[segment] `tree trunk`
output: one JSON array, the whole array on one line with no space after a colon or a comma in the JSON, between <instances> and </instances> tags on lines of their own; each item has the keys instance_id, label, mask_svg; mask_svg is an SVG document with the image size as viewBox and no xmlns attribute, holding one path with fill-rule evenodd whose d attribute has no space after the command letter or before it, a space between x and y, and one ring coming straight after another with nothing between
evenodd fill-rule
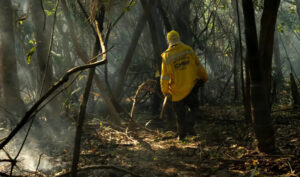
<instances>
[{"instance_id":1,"label":"tree trunk","mask_svg":"<svg viewBox=\"0 0 300 177\"><path fill-rule=\"evenodd\" d=\"M292 73L290 73L290 78L291 84L290 82L291 87L291 91L294 102L293 101L295 107L297 104L299 107L300 103L300 99L297 85L295 81L294 77Z\"/></svg>"},{"instance_id":2,"label":"tree trunk","mask_svg":"<svg viewBox=\"0 0 300 177\"><path fill-rule=\"evenodd\" d=\"M2 74L3 69L2 60L3 56L2 55L2 44L1 46L2 42L0 40L0 106L2 103L1 102L3 95L3 76L2 78L3 72Z\"/></svg>"},{"instance_id":3,"label":"tree trunk","mask_svg":"<svg viewBox=\"0 0 300 177\"><path fill-rule=\"evenodd\" d=\"M80 107L78 119L76 126L76 131L74 145L73 157L72 166L71 177L76 177L77 175L77 166L79 161L80 155L80 151L81 139L83 128L86 111L86 107L88 100L90 91L92 86L92 82L95 72L95 68L91 68L89 71L88 76L86 83L85 89L84 90L83 99L80 105ZM99 40L96 40L93 54L94 56L98 54L99 48L100 50Z\"/></svg>"},{"instance_id":4,"label":"tree trunk","mask_svg":"<svg viewBox=\"0 0 300 177\"><path fill-rule=\"evenodd\" d=\"M156 0L158 1L157 6L158 9L162 18L163 18L163 20L165 27L166 31L168 32L172 30L172 27L170 22L164 9L163 10L163 5L161 1L162 0Z\"/></svg>"},{"instance_id":5,"label":"tree trunk","mask_svg":"<svg viewBox=\"0 0 300 177\"><path fill-rule=\"evenodd\" d=\"M130 44L125 57L118 72L118 78L114 91L114 95L117 97L115 98L120 98L121 93L124 83L127 71L130 64L136 48L140 37L146 23L146 19L145 15L142 15L138 21L138 23L133 33L133 36Z\"/></svg>"},{"instance_id":6,"label":"tree trunk","mask_svg":"<svg viewBox=\"0 0 300 177\"><path fill-rule=\"evenodd\" d=\"M274 55L275 71L275 80L277 84L278 87L280 88L283 82L284 78L282 71L282 66L280 52L279 41L278 30L275 31L274 42Z\"/></svg>"},{"instance_id":7,"label":"tree trunk","mask_svg":"<svg viewBox=\"0 0 300 177\"><path fill-rule=\"evenodd\" d=\"M50 87L52 83L53 79L53 74L51 61L48 66L47 68L47 59L49 47L50 37L50 32L47 27L44 30L44 23L46 23L43 18L41 18L44 12L42 8L42 1L31 0L32 10L31 10L34 29L36 36L37 47L36 52L36 61L38 64L39 68L39 72L38 77L39 83L42 83L44 72L46 72L44 85L43 87L43 91L41 92L42 96ZM41 88L37 88L38 90Z\"/></svg>"},{"instance_id":8,"label":"tree trunk","mask_svg":"<svg viewBox=\"0 0 300 177\"><path fill-rule=\"evenodd\" d=\"M300 0L295 0L296 2L296 10L299 17L300 19Z\"/></svg>"},{"instance_id":9,"label":"tree trunk","mask_svg":"<svg viewBox=\"0 0 300 177\"><path fill-rule=\"evenodd\" d=\"M19 81L17 73L16 53L15 48L14 23L15 21L13 15L13 11L11 1L0 0L0 31L1 36L0 39L0 52L1 50L0 57L0 63L1 68L0 69L1 73L0 75L2 83L0 83L3 88L3 102L7 110L12 113L16 113L16 115L20 115L25 111L25 107L24 103L21 98L20 93ZM16 121L18 120L13 120Z\"/></svg>"},{"instance_id":10,"label":"tree trunk","mask_svg":"<svg viewBox=\"0 0 300 177\"><path fill-rule=\"evenodd\" d=\"M161 57L160 55L162 51L163 50L158 47L160 47L158 41L158 34L153 17L152 18L152 13L153 5L151 4L157 3L152 1L150 4L148 0L141 0L142 5L143 7L144 13L146 17L149 27L151 35L151 38L154 55L154 62L156 69L160 71L161 61Z\"/></svg>"},{"instance_id":11,"label":"tree trunk","mask_svg":"<svg viewBox=\"0 0 300 177\"><path fill-rule=\"evenodd\" d=\"M245 117L245 119L246 123L250 123L252 122L251 107L251 102L250 85L250 74L249 63L248 65L246 60L245 69L246 76L245 89L245 96L243 104L244 102L244 107L245 113L244 111Z\"/></svg>"},{"instance_id":12,"label":"tree trunk","mask_svg":"<svg viewBox=\"0 0 300 177\"><path fill-rule=\"evenodd\" d=\"M232 100L237 101L238 101L239 97L239 86L238 79L239 81L238 66L238 60L239 62L238 57L239 57L238 55L239 51L238 53L239 47L238 47L239 45L238 40L235 36L234 42L235 41L234 58L233 70L234 80L234 99Z\"/></svg>"},{"instance_id":13,"label":"tree trunk","mask_svg":"<svg viewBox=\"0 0 300 177\"><path fill-rule=\"evenodd\" d=\"M280 2L280 0L264 0L264 8L261 21L260 39L258 44L254 11L253 4L252 0L243 0L243 5L245 24L245 31L247 50L247 61L249 62L250 70L250 89L251 95L252 117L256 137L258 141L258 147L261 152L271 153L275 151L275 145L274 130L271 119L270 112L270 87L271 69L271 65L273 50L273 45L274 33L276 21L277 14Z\"/></svg>"},{"instance_id":14,"label":"tree trunk","mask_svg":"<svg viewBox=\"0 0 300 177\"><path fill-rule=\"evenodd\" d=\"M176 8L176 9L173 14L175 18L176 22L176 28L181 36L181 40L185 43L191 46L192 46L193 33L191 30L190 26L192 26L191 20L191 13L192 11L190 7L191 3L191 0L181 0L179 4ZM178 3L173 3L176 4Z\"/></svg>"},{"instance_id":15,"label":"tree trunk","mask_svg":"<svg viewBox=\"0 0 300 177\"><path fill-rule=\"evenodd\" d=\"M233 70L234 76L234 101L237 101L239 98L239 83L238 81L240 77L239 76L239 70L238 70L240 61L242 60L242 43L239 41L241 40L240 37L241 37L240 32L240 16L239 5L237 0L233 1L231 1L231 2L233 9L233 18L236 26L234 34L235 34L234 41L235 46L234 53L234 66ZM240 60L237 59L240 58Z\"/></svg>"}]
</instances>

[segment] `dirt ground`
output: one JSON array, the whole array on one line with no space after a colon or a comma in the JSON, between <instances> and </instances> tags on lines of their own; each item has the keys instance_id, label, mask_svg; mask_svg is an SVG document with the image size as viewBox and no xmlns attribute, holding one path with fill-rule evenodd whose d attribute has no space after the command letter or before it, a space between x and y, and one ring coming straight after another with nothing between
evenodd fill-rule
<instances>
[{"instance_id":1,"label":"dirt ground","mask_svg":"<svg viewBox=\"0 0 300 177\"><path fill-rule=\"evenodd\" d=\"M200 112L201 114L198 119L195 128L197 136L189 136L182 141L175 137L175 131L171 129L166 129L166 122L157 119L147 112L141 112L136 114L136 120L141 127L129 125L125 120L123 124L124 129L113 126L107 123L107 119L93 117L89 118L85 125L81 148L80 169L79 176L86 177L90 176L119 177L139 176L146 177L165 176L169 177L218 176L224 177L241 176L300 176L300 111L285 108L283 112L280 107L274 108L272 116L276 130L276 145L282 153L281 155L269 155L258 152L256 148L256 143L251 126L245 123L241 106L232 106L210 107L201 107ZM45 152L42 161L47 158L49 169L45 168L41 168L38 176L62 176L70 171L72 160L72 145L66 143L58 148L55 144L44 147ZM29 176L33 174L23 171L22 175ZM152 131L141 128L145 126ZM28 163L25 158L22 163Z\"/></svg>"},{"instance_id":2,"label":"dirt ground","mask_svg":"<svg viewBox=\"0 0 300 177\"><path fill-rule=\"evenodd\" d=\"M81 176L109 176L113 177L122 176L143 176L147 177L162 176L180 176L184 177L197 176L220 176L224 177L229 176L300 176L300 136L300 112L292 110L286 111L275 111L273 115L276 131L276 140L277 146L283 155L269 155L258 152L256 148L256 143L252 128L244 122L243 117L242 107L236 106L226 106L224 107L202 107L200 116L195 127L197 134L196 136L188 137L181 141L173 136L176 132L164 130L163 126L165 122L157 120L147 113L140 113L136 117L141 126L147 124L154 132L145 131L145 129L136 127L123 130L116 130L112 128L104 121L96 118L86 123L84 139L83 138L80 166L85 170L81 172ZM71 152L64 152L64 156L63 161L71 163L72 159ZM68 172L67 166L57 170L63 173ZM160 135L155 135L156 131Z\"/></svg>"}]
</instances>

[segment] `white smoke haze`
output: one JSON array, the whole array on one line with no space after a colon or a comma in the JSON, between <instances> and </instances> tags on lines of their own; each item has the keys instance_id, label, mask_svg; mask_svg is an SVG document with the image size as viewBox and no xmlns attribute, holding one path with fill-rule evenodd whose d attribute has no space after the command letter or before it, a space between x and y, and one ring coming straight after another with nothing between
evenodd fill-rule
<instances>
[{"instance_id":1,"label":"white smoke haze","mask_svg":"<svg viewBox=\"0 0 300 177\"><path fill-rule=\"evenodd\" d=\"M39 124L33 124L31 130L24 146L17 160L17 166L22 170L26 170L30 171L35 172L38 165L39 164L38 170L46 173L58 169L62 168L66 165L62 161L62 153L67 149L73 149L73 145L74 133L72 124L67 125L65 129L59 127L63 125L61 125L50 123L48 119L61 118L63 117L50 116L46 115L43 110L36 118L35 122L39 122ZM25 134L28 128L27 124L21 131L20 130L14 139L9 142L5 148L6 152L13 158L17 155L25 136ZM10 171L11 163L0 163L0 171ZM6 137L10 132L9 130L2 128L0 130L0 139ZM0 159L9 159L4 151L0 151ZM40 163L39 162L40 155L41 156Z\"/></svg>"},{"instance_id":2,"label":"white smoke haze","mask_svg":"<svg viewBox=\"0 0 300 177\"><path fill-rule=\"evenodd\" d=\"M17 160L17 165L20 169L35 172L38 165L38 170L41 171L50 171L54 169L55 168L60 167L63 165L62 160L58 157L46 155L48 154L42 151L46 151L42 148L40 146L36 141L31 139L24 147L19 156ZM21 144L17 143L11 143L7 149L6 147L6 152L13 158L14 158L19 150ZM11 167L10 163L1 163L0 166L0 170L3 171L8 171ZM4 151L0 151L0 159L9 159Z\"/></svg>"}]
</instances>

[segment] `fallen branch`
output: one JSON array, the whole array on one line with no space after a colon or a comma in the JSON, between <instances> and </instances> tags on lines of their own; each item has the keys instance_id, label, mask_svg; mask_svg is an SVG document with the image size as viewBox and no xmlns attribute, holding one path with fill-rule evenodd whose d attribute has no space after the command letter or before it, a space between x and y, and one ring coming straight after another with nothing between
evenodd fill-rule
<instances>
[{"instance_id":1,"label":"fallen branch","mask_svg":"<svg viewBox=\"0 0 300 177\"><path fill-rule=\"evenodd\" d=\"M106 61L107 60L103 60L96 62L80 66L72 68L73 69L68 70L65 74L60 80L53 84L51 88L31 107L25 114L21 120L17 125L15 129L13 129L9 135L2 141L0 145L0 149L4 149L3 148L18 132L32 117L31 115L35 112L44 101L56 90L62 85L69 80L70 75L71 75L79 71L81 71L90 68L96 67L96 66L104 64ZM105 53L102 53L93 58L96 58L104 54Z\"/></svg>"},{"instance_id":2,"label":"fallen branch","mask_svg":"<svg viewBox=\"0 0 300 177\"><path fill-rule=\"evenodd\" d=\"M89 165L91 166L86 166L79 168L78 167L78 171L97 170L95 169L111 169L115 170L129 174L133 177L141 177L141 176L122 168L111 165ZM60 177L69 176L71 172L72 171L69 171L64 173L56 175L54 176L56 177Z\"/></svg>"},{"instance_id":3,"label":"fallen branch","mask_svg":"<svg viewBox=\"0 0 300 177\"><path fill-rule=\"evenodd\" d=\"M131 110L130 116L133 121L134 113L136 105L141 99L139 101L138 99L140 95L140 92L146 88L147 87L148 89L147 85L152 84L156 84L158 83L154 80L148 80L144 82L138 87L138 88L135 95L133 100L133 104Z\"/></svg>"}]
</instances>

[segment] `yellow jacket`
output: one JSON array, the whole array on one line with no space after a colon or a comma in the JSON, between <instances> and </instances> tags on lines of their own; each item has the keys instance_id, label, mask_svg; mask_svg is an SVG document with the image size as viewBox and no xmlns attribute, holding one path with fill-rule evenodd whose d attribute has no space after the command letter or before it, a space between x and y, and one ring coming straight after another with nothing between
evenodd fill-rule
<instances>
[{"instance_id":1,"label":"yellow jacket","mask_svg":"<svg viewBox=\"0 0 300 177\"><path fill-rule=\"evenodd\" d=\"M160 81L161 85L161 89L164 94L168 93L172 95L172 101L176 102L181 100L189 94L199 78L205 82L208 80L208 76L206 72L204 67L201 65L199 60L195 53L191 47L180 42L179 44L169 47L165 52L161 54L162 58L161 77Z\"/></svg>"}]
</instances>

